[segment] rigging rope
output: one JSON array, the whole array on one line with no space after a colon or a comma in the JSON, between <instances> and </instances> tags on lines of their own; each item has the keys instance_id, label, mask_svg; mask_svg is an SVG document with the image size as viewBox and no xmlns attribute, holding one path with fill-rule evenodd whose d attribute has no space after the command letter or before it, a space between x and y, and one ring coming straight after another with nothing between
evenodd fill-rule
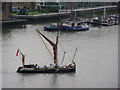
<instances>
[{"instance_id":1,"label":"rigging rope","mask_svg":"<svg viewBox=\"0 0 120 90\"><path fill-rule=\"evenodd\" d=\"M61 49L64 53L65 51L65 54L68 54L66 56L68 56L71 60L72 61L71 55L68 55L70 54L66 52L64 48L62 46L60 42L59 43L59 44L61 48ZM64 59L62 59L60 65L63 63ZM69 61L67 60L65 64L66 66ZM66 58L65 57L65 56L62 57Z\"/></svg>"},{"instance_id":2,"label":"rigging rope","mask_svg":"<svg viewBox=\"0 0 120 90\"><path fill-rule=\"evenodd\" d=\"M54 61L54 58L52 54L45 43L40 34L39 35L46 48L51 56L52 56L52 57Z\"/></svg>"},{"instance_id":3,"label":"rigging rope","mask_svg":"<svg viewBox=\"0 0 120 90\"><path fill-rule=\"evenodd\" d=\"M58 45L62 48L60 49L64 52L63 59L61 61L60 66L63 62L65 57L65 53L66 53L60 42L59 43Z\"/></svg>"},{"instance_id":4,"label":"rigging rope","mask_svg":"<svg viewBox=\"0 0 120 90\"><path fill-rule=\"evenodd\" d=\"M51 56L47 50L47 54L49 58L49 60L47 59L45 63L46 63L47 67L51 62L52 64L53 60ZM37 39L35 34L33 34L36 39L34 40L38 39L38 37ZM40 42L40 44L43 44L43 42ZM46 48L45 46L44 48ZM39 35L40 35L40 34L39 33ZM46 46L47 46L47 45L46 44Z\"/></svg>"},{"instance_id":5,"label":"rigging rope","mask_svg":"<svg viewBox=\"0 0 120 90\"><path fill-rule=\"evenodd\" d=\"M65 51L60 42L58 43L60 44L58 44L61 48L64 53Z\"/></svg>"},{"instance_id":6,"label":"rigging rope","mask_svg":"<svg viewBox=\"0 0 120 90\"><path fill-rule=\"evenodd\" d=\"M61 48L62 51L67 52L65 50L62 46L60 42L59 43L59 44ZM67 55L65 56L68 56L72 61L73 59L71 58L71 54L70 56L68 52ZM67 65L68 60L66 63ZM60 62L63 63L63 61Z\"/></svg>"}]
</instances>

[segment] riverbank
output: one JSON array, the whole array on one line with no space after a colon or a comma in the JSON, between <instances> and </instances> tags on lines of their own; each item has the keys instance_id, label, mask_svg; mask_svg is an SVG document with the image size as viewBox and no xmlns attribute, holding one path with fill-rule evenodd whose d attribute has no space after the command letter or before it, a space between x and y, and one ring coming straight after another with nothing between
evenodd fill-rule
<instances>
[{"instance_id":1,"label":"riverbank","mask_svg":"<svg viewBox=\"0 0 120 90\"><path fill-rule=\"evenodd\" d=\"M69 18L71 14L71 11L69 10L65 11L61 11L61 13L51 13L47 14L33 15L12 15L11 18L13 18L14 20L14 18L18 20L16 21L12 20L14 21L6 21L8 22L4 21L3 22L3 23L7 23L10 24L14 22L15 23L21 22L21 19L25 19L29 22L31 22L31 23L35 21L36 23L36 20L43 21L45 20L46 21L50 19L57 19L58 21L62 20L60 19ZM113 13L117 13L118 7L116 6L105 6L103 7L89 8L80 9L72 10L72 14L76 15L75 14L75 12L77 16L84 18L89 18L93 17L93 11L96 16L99 15L103 15L104 9L105 7L106 9L106 11L108 15Z\"/></svg>"},{"instance_id":2,"label":"riverbank","mask_svg":"<svg viewBox=\"0 0 120 90\"><path fill-rule=\"evenodd\" d=\"M33 19L37 18L41 18L42 16L42 18L46 17L44 18L49 17L53 17L57 16L70 15L71 14L71 10L66 10L68 11L62 10L61 9L61 13L51 13L47 14L33 15L13 15L13 17L18 18L23 18L28 19L33 18ZM116 10L117 8L116 4L115 6L106 6L102 7L90 8L78 9L72 10L72 13L83 13L87 12L100 11L104 11L105 7L107 11L108 10L112 10L110 9Z\"/></svg>"},{"instance_id":3,"label":"riverbank","mask_svg":"<svg viewBox=\"0 0 120 90\"><path fill-rule=\"evenodd\" d=\"M23 19L35 19L48 18L62 16L66 16L70 15L70 12L66 12L68 13L53 13L47 14L33 15L15 15L11 16L14 18Z\"/></svg>"}]
</instances>

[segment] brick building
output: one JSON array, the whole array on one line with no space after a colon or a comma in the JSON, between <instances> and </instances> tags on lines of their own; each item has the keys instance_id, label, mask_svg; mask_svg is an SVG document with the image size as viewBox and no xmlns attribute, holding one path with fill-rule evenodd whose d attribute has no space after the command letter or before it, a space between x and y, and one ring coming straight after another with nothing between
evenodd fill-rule
<instances>
[{"instance_id":1,"label":"brick building","mask_svg":"<svg viewBox=\"0 0 120 90\"><path fill-rule=\"evenodd\" d=\"M120 0L118 3L118 9L119 19L119 23L120 21Z\"/></svg>"},{"instance_id":2,"label":"brick building","mask_svg":"<svg viewBox=\"0 0 120 90\"><path fill-rule=\"evenodd\" d=\"M2 2L2 18L3 20L8 19L11 15L11 7L12 3L10 2Z\"/></svg>"}]
</instances>

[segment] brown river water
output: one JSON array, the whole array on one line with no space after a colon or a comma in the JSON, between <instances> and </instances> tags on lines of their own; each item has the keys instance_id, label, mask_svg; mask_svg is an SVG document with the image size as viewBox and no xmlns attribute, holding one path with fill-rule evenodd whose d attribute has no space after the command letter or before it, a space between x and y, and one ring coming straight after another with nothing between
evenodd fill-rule
<instances>
[{"instance_id":1,"label":"brown river water","mask_svg":"<svg viewBox=\"0 0 120 90\"><path fill-rule=\"evenodd\" d=\"M25 54L25 63L28 64L37 64L40 66L48 65L54 61L52 59L42 42L38 34L35 30L37 29L54 42L56 38L57 32L52 32L44 31L44 26L48 25L52 22L45 22L47 23L31 24L27 24L24 26L8 28L7 27L2 29L3 31L1 36L0 34L0 38L2 38L2 87L5 88L117 88L118 86L118 25L106 27L100 26L102 27L97 27L91 26L89 31L67 32L60 31L59 33L58 56L58 63L60 64L62 60L63 56L65 50L66 52L66 56L64 62L62 63L66 65L70 63L71 63L75 50L75 48L78 48L75 60L77 67L76 73L65 73L57 74L51 73L53 74L32 73L28 74L18 73L16 71L18 67L18 66L22 66L21 58L20 56L16 57L16 52L18 48ZM52 49L50 45L46 42L46 43L48 47L52 52Z\"/></svg>"}]
</instances>

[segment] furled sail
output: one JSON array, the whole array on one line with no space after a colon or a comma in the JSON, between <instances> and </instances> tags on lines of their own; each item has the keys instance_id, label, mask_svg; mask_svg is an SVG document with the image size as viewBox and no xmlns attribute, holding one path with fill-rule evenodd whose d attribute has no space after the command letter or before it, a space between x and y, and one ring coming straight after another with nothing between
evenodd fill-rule
<instances>
[{"instance_id":1,"label":"furled sail","mask_svg":"<svg viewBox=\"0 0 120 90\"><path fill-rule=\"evenodd\" d=\"M23 67L25 65L24 60L25 62L25 54L24 56L21 52L22 57L22 61Z\"/></svg>"}]
</instances>

